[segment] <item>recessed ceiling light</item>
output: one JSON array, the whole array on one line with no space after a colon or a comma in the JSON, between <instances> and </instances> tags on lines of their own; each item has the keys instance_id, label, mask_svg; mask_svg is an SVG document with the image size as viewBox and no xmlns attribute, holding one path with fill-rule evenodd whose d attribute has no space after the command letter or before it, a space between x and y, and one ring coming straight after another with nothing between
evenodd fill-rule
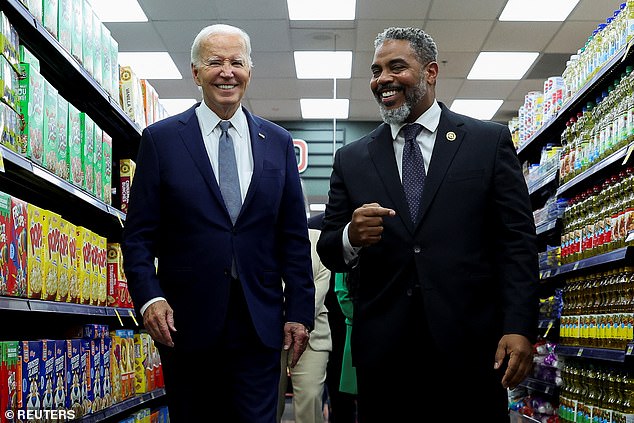
<instances>
[{"instance_id":1,"label":"recessed ceiling light","mask_svg":"<svg viewBox=\"0 0 634 423\"><path fill-rule=\"evenodd\" d=\"M483 100L461 99L455 99L450 107L450 110L478 119L486 120L490 120L495 114L503 103L503 100Z\"/></svg>"},{"instance_id":2,"label":"recessed ceiling light","mask_svg":"<svg viewBox=\"0 0 634 423\"><path fill-rule=\"evenodd\" d=\"M294 51L295 66L297 78L302 79L351 79L352 55L352 51Z\"/></svg>"},{"instance_id":3,"label":"recessed ceiling light","mask_svg":"<svg viewBox=\"0 0 634 423\"><path fill-rule=\"evenodd\" d=\"M180 113L188 109L198 101L195 99L165 99L159 98L159 102L164 106L167 112L171 116Z\"/></svg>"},{"instance_id":4,"label":"recessed ceiling light","mask_svg":"<svg viewBox=\"0 0 634 423\"><path fill-rule=\"evenodd\" d=\"M522 78L539 55L537 52L480 52L466 79L475 80L483 79L488 80L518 80Z\"/></svg>"},{"instance_id":5,"label":"recessed ceiling light","mask_svg":"<svg viewBox=\"0 0 634 423\"><path fill-rule=\"evenodd\" d=\"M499 18L500 21L549 21L560 22L565 20L580 0L529 0L508 0L508 1Z\"/></svg>"},{"instance_id":6,"label":"recessed ceiling light","mask_svg":"<svg viewBox=\"0 0 634 423\"><path fill-rule=\"evenodd\" d=\"M289 20L355 20L356 0L322 0L318 1L296 0L287 0L289 15Z\"/></svg>"},{"instance_id":7,"label":"recessed ceiling light","mask_svg":"<svg viewBox=\"0 0 634 423\"><path fill-rule=\"evenodd\" d=\"M119 64L122 66L130 66L138 78L143 79L183 79L170 55L166 52L119 52Z\"/></svg>"},{"instance_id":8,"label":"recessed ceiling light","mask_svg":"<svg viewBox=\"0 0 634 423\"><path fill-rule=\"evenodd\" d=\"M349 112L349 99L300 99L301 114L303 119L347 119Z\"/></svg>"},{"instance_id":9,"label":"recessed ceiling light","mask_svg":"<svg viewBox=\"0 0 634 423\"><path fill-rule=\"evenodd\" d=\"M92 9L100 20L103 22L147 22L148 18L147 17L136 0L91 0Z\"/></svg>"}]
</instances>

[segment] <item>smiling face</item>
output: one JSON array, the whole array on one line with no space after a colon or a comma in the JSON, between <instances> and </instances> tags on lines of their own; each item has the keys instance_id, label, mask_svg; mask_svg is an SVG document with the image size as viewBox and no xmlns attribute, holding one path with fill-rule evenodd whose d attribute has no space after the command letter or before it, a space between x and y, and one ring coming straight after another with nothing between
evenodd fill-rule
<instances>
[{"instance_id":1,"label":"smiling face","mask_svg":"<svg viewBox=\"0 0 634 423\"><path fill-rule=\"evenodd\" d=\"M229 119L237 109L249 83L251 74L244 40L238 34L213 34L201 42L199 64L192 64L192 73L195 83L202 88L203 99L208 107L222 119Z\"/></svg>"},{"instance_id":2,"label":"smiling face","mask_svg":"<svg viewBox=\"0 0 634 423\"><path fill-rule=\"evenodd\" d=\"M432 61L423 66L418 59L408 40L394 39L386 39L375 51L373 62L371 66L372 76L370 83L370 87L380 107L381 116L386 123L394 123L413 122L432 105L435 95L434 88L438 71L438 66L436 62Z\"/></svg>"}]
</instances>

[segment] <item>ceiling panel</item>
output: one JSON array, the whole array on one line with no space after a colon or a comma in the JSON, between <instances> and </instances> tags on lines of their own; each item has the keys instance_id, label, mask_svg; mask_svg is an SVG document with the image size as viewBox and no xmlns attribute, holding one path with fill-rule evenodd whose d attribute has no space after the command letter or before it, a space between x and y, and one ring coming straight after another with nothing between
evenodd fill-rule
<instances>
[{"instance_id":1,"label":"ceiling panel","mask_svg":"<svg viewBox=\"0 0 634 423\"><path fill-rule=\"evenodd\" d=\"M467 99L506 99L517 85L517 81L501 81L479 80L465 80L460 89L456 95L456 98Z\"/></svg>"},{"instance_id":2,"label":"ceiling panel","mask_svg":"<svg viewBox=\"0 0 634 423\"><path fill-rule=\"evenodd\" d=\"M483 51L511 51L538 52L543 50L549 43L561 26L560 22L496 22L483 46Z\"/></svg>"},{"instance_id":3,"label":"ceiling panel","mask_svg":"<svg viewBox=\"0 0 634 423\"><path fill-rule=\"evenodd\" d=\"M445 20L489 20L497 18L500 14L507 0L471 0L467 2L463 0L434 0L432 4L429 19L436 20L440 19Z\"/></svg>"},{"instance_id":4,"label":"ceiling panel","mask_svg":"<svg viewBox=\"0 0 634 423\"><path fill-rule=\"evenodd\" d=\"M216 6L217 1L201 0L187 0L185 8L183 2L168 0L138 0L141 7L150 21L165 20L206 20L211 22L219 19Z\"/></svg>"},{"instance_id":5,"label":"ceiling panel","mask_svg":"<svg viewBox=\"0 0 634 423\"><path fill-rule=\"evenodd\" d=\"M390 1L380 0L358 0L357 5L356 17L358 20L391 19L401 19L405 18L422 20L426 19L430 6L432 0L394 0Z\"/></svg>"},{"instance_id":6,"label":"ceiling panel","mask_svg":"<svg viewBox=\"0 0 634 423\"><path fill-rule=\"evenodd\" d=\"M110 31L112 36L119 44L119 51L123 52L138 51L166 51L167 47L164 43L162 37L151 22L117 23L113 22L109 22L104 24Z\"/></svg>"},{"instance_id":7,"label":"ceiling panel","mask_svg":"<svg viewBox=\"0 0 634 423\"><path fill-rule=\"evenodd\" d=\"M439 52L471 52L480 51L493 25L494 21L467 21L445 20L428 21L427 24L423 29L432 36L437 45Z\"/></svg>"}]
</instances>

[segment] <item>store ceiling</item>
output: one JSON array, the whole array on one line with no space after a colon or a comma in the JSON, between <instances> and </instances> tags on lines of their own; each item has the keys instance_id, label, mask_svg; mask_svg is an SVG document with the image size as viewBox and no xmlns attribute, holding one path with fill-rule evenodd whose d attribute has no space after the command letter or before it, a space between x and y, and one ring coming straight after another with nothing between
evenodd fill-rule
<instances>
[{"instance_id":1,"label":"store ceiling","mask_svg":"<svg viewBox=\"0 0 634 423\"><path fill-rule=\"evenodd\" d=\"M438 99L450 105L454 99L503 99L504 103L492 120L506 122L516 115L528 91L542 91L544 80L551 76L561 75L567 59L583 45L592 31L619 7L620 0L581 0L565 22L501 22L497 20L507 0L357 0L355 21L289 21L286 0L138 0L149 21L140 23L106 23L122 52L141 51L168 51L183 76L183 80L149 80L162 98L200 98L198 87L192 82L190 67L190 44L201 28L212 23L225 23L241 27L251 36L254 67L251 82L243 103L251 112L274 121L301 120L299 98L333 98L333 80L298 80L295 75L293 50L334 50L353 50L352 80L337 80L336 98L350 98L349 120L378 121L377 106L369 91L370 65L373 53L373 41L377 33L390 26L417 26L430 33L438 44L440 69L436 92ZM465 78L480 51L539 51L539 58L521 81L476 81Z\"/></svg>"}]
</instances>

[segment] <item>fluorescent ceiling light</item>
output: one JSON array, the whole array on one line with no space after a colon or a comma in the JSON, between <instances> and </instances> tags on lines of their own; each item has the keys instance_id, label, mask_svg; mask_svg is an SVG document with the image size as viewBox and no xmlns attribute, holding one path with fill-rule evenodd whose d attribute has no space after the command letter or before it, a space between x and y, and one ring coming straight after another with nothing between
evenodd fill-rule
<instances>
[{"instance_id":1,"label":"fluorescent ceiling light","mask_svg":"<svg viewBox=\"0 0 634 423\"><path fill-rule=\"evenodd\" d=\"M489 120L493 117L502 104L504 100L481 100L455 99L450 107L450 110L462 114L478 119Z\"/></svg>"},{"instance_id":2,"label":"fluorescent ceiling light","mask_svg":"<svg viewBox=\"0 0 634 423\"><path fill-rule=\"evenodd\" d=\"M294 55L297 78L302 79L351 79L352 55L352 51L295 51Z\"/></svg>"},{"instance_id":3,"label":"fluorescent ceiling light","mask_svg":"<svg viewBox=\"0 0 634 423\"><path fill-rule=\"evenodd\" d=\"M287 0L289 15L290 20L355 20L356 0L322 0L318 1L302 0Z\"/></svg>"},{"instance_id":4,"label":"fluorescent ceiling light","mask_svg":"<svg viewBox=\"0 0 634 423\"><path fill-rule=\"evenodd\" d=\"M171 116L180 113L186 110L196 103L198 101L192 98L188 99L163 99L159 98L159 102L164 106L167 112Z\"/></svg>"},{"instance_id":5,"label":"fluorescent ceiling light","mask_svg":"<svg viewBox=\"0 0 634 423\"><path fill-rule=\"evenodd\" d=\"M183 79L170 55L166 52L119 52L118 58L120 66L131 66L133 71L139 79Z\"/></svg>"},{"instance_id":6,"label":"fluorescent ceiling light","mask_svg":"<svg viewBox=\"0 0 634 423\"><path fill-rule=\"evenodd\" d=\"M522 78L539 55L537 52L480 52L466 79L475 80L518 80Z\"/></svg>"},{"instance_id":7,"label":"fluorescent ceiling light","mask_svg":"<svg viewBox=\"0 0 634 423\"><path fill-rule=\"evenodd\" d=\"M91 0L90 2L93 10L99 19L103 22L147 22L148 18L147 17L136 0Z\"/></svg>"},{"instance_id":8,"label":"fluorescent ceiling light","mask_svg":"<svg viewBox=\"0 0 634 423\"><path fill-rule=\"evenodd\" d=\"M499 18L500 21L555 21L557 22L564 21L576 6L579 0L511 0L508 1Z\"/></svg>"},{"instance_id":9,"label":"fluorescent ceiling light","mask_svg":"<svg viewBox=\"0 0 634 423\"><path fill-rule=\"evenodd\" d=\"M301 114L303 119L347 119L349 111L349 99L300 99Z\"/></svg>"}]
</instances>

